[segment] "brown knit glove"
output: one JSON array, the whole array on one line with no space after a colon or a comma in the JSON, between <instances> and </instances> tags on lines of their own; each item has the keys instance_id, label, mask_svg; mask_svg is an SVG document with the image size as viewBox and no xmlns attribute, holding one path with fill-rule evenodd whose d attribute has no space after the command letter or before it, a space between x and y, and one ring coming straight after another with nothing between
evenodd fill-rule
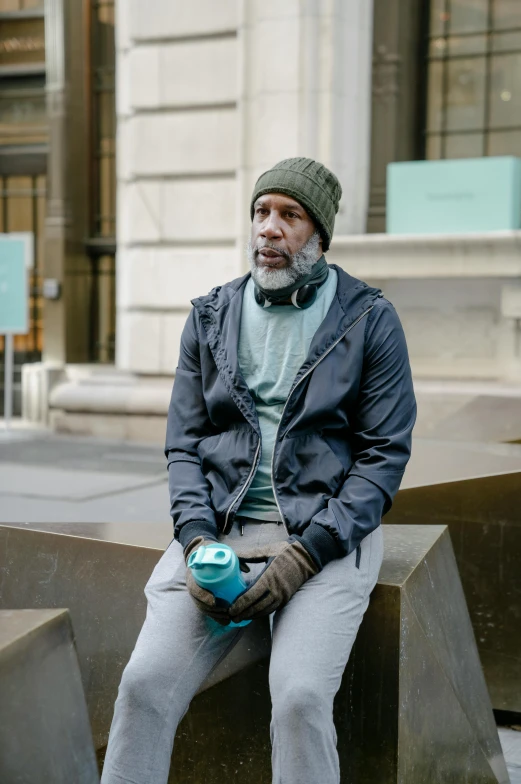
<instances>
[{"instance_id":1,"label":"brown knit glove","mask_svg":"<svg viewBox=\"0 0 521 784\"><path fill-rule=\"evenodd\" d=\"M319 569L303 545L297 541L276 542L268 548L255 548L246 552L241 551L240 561L252 562L267 561L266 566L254 582L235 601L229 608L229 616L235 623L268 615L286 604L306 580L318 573Z\"/></svg>"},{"instance_id":2,"label":"brown knit glove","mask_svg":"<svg viewBox=\"0 0 521 784\"><path fill-rule=\"evenodd\" d=\"M220 602L211 592L204 589L198 585L193 576L191 569L187 568L186 573L186 585L191 597L199 610L204 614L208 616L222 625L227 625L231 622L227 606L220 606ZM203 545L213 544L215 540L205 539L202 535L191 540L184 550L185 563L187 564L190 555Z\"/></svg>"}]
</instances>

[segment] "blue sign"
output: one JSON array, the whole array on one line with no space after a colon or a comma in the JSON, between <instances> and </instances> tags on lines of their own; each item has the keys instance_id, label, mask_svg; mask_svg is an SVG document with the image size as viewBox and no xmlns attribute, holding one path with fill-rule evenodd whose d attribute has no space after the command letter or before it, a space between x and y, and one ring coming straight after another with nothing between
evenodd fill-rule
<instances>
[{"instance_id":1,"label":"blue sign","mask_svg":"<svg viewBox=\"0 0 521 784\"><path fill-rule=\"evenodd\" d=\"M389 164L387 172L387 232L393 234L423 234L481 232L505 230L515 230L521 228L521 158L503 156L472 159L403 162Z\"/></svg>"},{"instance_id":2,"label":"blue sign","mask_svg":"<svg viewBox=\"0 0 521 784\"><path fill-rule=\"evenodd\" d=\"M27 245L23 238L12 238L7 235L0 235L0 334L27 334L29 330L28 307L28 274L26 262Z\"/></svg>"}]
</instances>

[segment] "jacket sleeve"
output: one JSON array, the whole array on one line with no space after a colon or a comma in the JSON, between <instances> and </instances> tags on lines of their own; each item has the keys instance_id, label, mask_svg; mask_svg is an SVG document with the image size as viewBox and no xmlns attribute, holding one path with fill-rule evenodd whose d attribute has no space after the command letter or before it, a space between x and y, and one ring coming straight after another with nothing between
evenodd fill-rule
<instances>
[{"instance_id":1,"label":"jacket sleeve","mask_svg":"<svg viewBox=\"0 0 521 784\"><path fill-rule=\"evenodd\" d=\"M198 336L195 311L193 309L182 332L179 361L176 372L168 414L165 450L168 466L169 491L175 538L185 547L195 537L201 535L208 539L217 539L218 529L214 511L211 504L208 484L202 472L198 452L198 443L212 432L203 392Z\"/></svg>"},{"instance_id":2,"label":"jacket sleeve","mask_svg":"<svg viewBox=\"0 0 521 784\"><path fill-rule=\"evenodd\" d=\"M411 450L411 436L416 417L416 406L406 342L400 321L394 307L387 301L382 299L377 302L369 315L365 330L363 367L353 426L353 464L344 483L325 509L315 515L301 537L302 542L320 566L335 558L349 554L358 547L362 539L378 527L383 516L391 507L394 496L398 490Z\"/></svg>"}]
</instances>

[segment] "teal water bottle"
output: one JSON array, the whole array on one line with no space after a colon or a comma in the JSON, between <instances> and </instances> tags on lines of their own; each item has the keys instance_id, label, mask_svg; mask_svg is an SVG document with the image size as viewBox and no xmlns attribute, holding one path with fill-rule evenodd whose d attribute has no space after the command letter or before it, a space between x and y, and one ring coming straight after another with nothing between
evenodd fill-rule
<instances>
[{"instance_id":1,"label":"teal water bottle","mask_svg":"<svg viewBox=\"0 0 521 784\"><path fill-rule=\"evenodd\" d=\"M232 548L225 544L213 543L205 546L201 546L189 557L187 566L191 569L195 581L203 588L209 591L215 596L231 604L239 594L247 588L247 583L242 575L238 557ZM239 623L230 623L230 626L244 626L249 624L250 620Z\"/></svg>"}]
</instances>

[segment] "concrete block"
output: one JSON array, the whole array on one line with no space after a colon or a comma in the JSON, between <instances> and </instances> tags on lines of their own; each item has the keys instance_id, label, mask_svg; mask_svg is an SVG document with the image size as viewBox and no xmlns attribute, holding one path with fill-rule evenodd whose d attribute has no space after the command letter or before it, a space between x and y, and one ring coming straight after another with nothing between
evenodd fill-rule
<instances>
[{"instance_id":1,"label":"concrete block","mask_svg":"<svg viewBox=\"0 0 521 784\"><path fill-rule=\"evenodd\" d=\"M166 415L158 416L147 416L136 414L119 414L79 413L58 409L52 409L49 416L49 423L52 430L59 433L87 436L102 439L109 439L163 445L165 440ZM153 488L154 499L157 499L157 488Z\"/></svg>"},{"instance_id":2,"label":"concrete block","mask_svg":"<svg viewBox=\"0 0 521 784\"><path fill-rule=\"evenodd\" d=\"M131 78L131 61L132 51L123 51L118 53L116 73L116 91L115 95L116 103L116 113L118 118L128 117L131 113L132 109L131 104L131 91L132 87Z\"/></svg>"},{"instance_id":3,"label":"concrete block","mask_svg":"<svg viewBox=\"0 0 521 784\"><path fill-rule=\"evenodd\" d=\"M334 710L343 781L377 784L442 784L475 781L484 784L508 784L508 777L448 534L444 526L384 526L385 560L346 670ZM66 599L76 631L78 654L97 749L106 743L117 686L145 616L143 586L171 536L170 525L144 523L112 528L99 525L0 525L0 565L5 575L0 603L14 607L26 604L54 606ZM171 773L170 782L219 784L224 769L227 781L261 784L270 777L268 664L269 638L265 623L251 624L232 653L220 664L193 702L178 731L175 754L176 772ZM51 553L57 566L50 579L43 580L40 568ZM201 735L205 737L205 755L199 753Z\"/></svg>"},{"instance_id":4,"label":"concrete block","mask_svg":"<svg viewBox=\"0 0 521 784\"><path fill-rule=\"evenodd\" d=\"M223 241L234 242L236 225L236 185L234 178L202 179L166 181L163 185L164 210L162 224L163 237L167 240L174 240L179 243L186 241Z\"/></svg>"},{"instance_id":5,"label":"concrete block","mask_svg":"<svg viewBox=\"0 0 521 784\"><path fill-rule=\"evenodd\" d=\"M342 784L354 781L369 784L442 784L475 781L505 784L509 781L447 532L441 526L431 526L425 539L415 525L404 529L384 527L386 549L379 580L359 632L334 706ZM218 784L223 767L232 781L248 781L259 784L270 778L268 662L264 661L198 695L178 730L174 772L170 772L170 784L191 784L202 780ZM213 757L196 754L201 734L212 740ZM228 733L234 732L234 746L226 753ZM233 717L241 715L240 728ZM232 777L237 767L241 776Z\"/></svg>"},{"instance_id":6,"label":"concrete block","mask_svg":"<svg viewBox=\"0 0 521 784\"><path fill-rule=\"evenodd\" d=\"M519 524L519 489L521 485L521 448L516 446L424 440L415 442L412 459L407 469L402 486L385 521L393 524L444 523L448 525L492 704L495 709L521 712L521 632L519 622L519 608L521 604L521 528ZM475 413L486 419L486 407Z\"/></svg>"},{"instance_id":7,"label":"concrete block","mask_svg":"<svg viewBox=\"0 0 521 784\"><path fill-rule=\"evenodd\" d=\"M118 187L118 244L123 245L138 242L157 242L161 239L162 229L162 199L163 195L161 182L134 182L132 183L120 183Z\"/></svg>"},{"instance_id":8,"label":"concrete block","mask_svg":"<svg viewBox=\"0 0 521 784\"><path fill-rule=\"evenodd\" d=\"M117 122L116 137L117 154L116 163L116 168L118 184L119 189L118 193L122 194L127 182L132 178L133 168L133 164L131 152L132 132L132 126L135 119L131 116L126 116L120 115ZM119 215L122 215L121 210L122 205L118 204L116 208L120 208ZM123 197L118 197L118 200Z\"/></svg>"},{"instance_id":9,"label":"concrete block","mask_svg":"<svg viewBox=\"0 0 521 784\"><path fill-rule=\"evenodd\" d=\"M237 42L235 38L227 38L213 40L181 42L158 47L160 62L160 103L164 106L191 106L201 104L210 104L229 103L237 100L238 80Z\"/></svg>"},{"instance_id":10,"label":"concrete block","mask_svg":"<svg viewBox=\"0 0 521 784\"><path fill-rule=\"evenodd\" d=\"M521 281L516 281L505 284L502 288L501 293L501 312L503 316L510 319L521 320Z\"/></svg>"},{"instance_id":11,"label":"concrete block","mask_svg":"<svg viewBox=\"0 0 521 784\"><path fill-rule=\"evenodd\" d=\"M138 176L159 176L174 174L203 174L233 172L237 165L237 115L234 109L150 114L138 116L132 122L132 141L130 153L133 173Z\"/></svg>"},{"instance_id":12,"label":"concrete block","mask_svg":"<svg viewBox=\"0 0 521 784\"><path fill-rule=\"evenodd\" d=\"M94 750L69 614L66 610L32 609L5 610L0 610L0 747L0 779L4 784L52 782L52 784L97 784L99 780Z\"/></svg>"},{"instance_id":13,"label":"concrete block","mask_svg":"<svg viewBox=\"0 0 521 784\"><path fill-rule=\"evenodd\" d=\"M236 250L232 248L226 249L158 248L149 249L135 248L118 251L118 307L127 308L170 308L189 307L192 299L207 293L214 287L237 277L242 274Z\"/></svg>"},{"instance_id":14,"label":"concrete block","mask_svg":"<svg viewBox=\"0 0 521 784\"><path fill-rule=\"evenodd\" d=\"M118 314L118 333L117 354L118 366L123 370L146 373L161 373L162 369L162 345L161 314L135 311L127 312L123 311Z\"/></svg>"},{"instance_id":15,"label":"concrete block","mask_svg":"<svg viewBox=\"0 0 521 784\"><path fill-rule=\"evenodd\" d=\"M247 72L248 78L248 95L253 100L258 94L279 92L283 90L289 92L298 90L301 64L300 49L300 24L295 18L282 15L277 20L275 25L273 17L257 22L249 38L250 51L249 55L256 67L249 68ZM273 119L277 121L279 129L287 120L288 110L285 115L279 115ZM283 79L280 78L283 71Z\"/></svg>"},{"instance_id":16,"label":"concrete block","mask_svg":"<svg viewBox=\"0 0 521 784\"><path fill-rule=\"evenodd\" d=\"M216 34L230 31L236 28L238 21L238 0L219 0L219 4L212 0L193 0L189 4L184 0L154 0L153 9L141 0L130 0L130 25L131 35L134 40L176 38L199 35Z\"/></svg>"},{"instance_id":17,"label":"concrete block","mask_svg":"<svg viewBox=\"0 0 521 784\"><path fill-rule=\"evenodd\" d=\"M298 109L299 97L297 92L274 92L261 94L251 98L247 103L246 109L249 122L249 133L246 141L248 149L248 160L256 162L257 167L263 170L271 167L278 161L287 157L292 157L299 154L298 144L299 136L299 116Z\"/></svg>"},{"instance_id":18,"label":"concrete block","mask_svg":"<svg viewBox=\"0 0 521 784\"><path fill-rule=\"evenodd\" d=\"M160 47L150 45L146 46L135 47L128 53L127 78L128 105L135 110L156 108L160 106L160 81L161 77L160 62Z\"/></svg>"},{"instance_id":19,"label":"concrete block","mask_svg":"<svg viewBox=\"0 0 521 784\"><path fill-rule=\"evenodd\" d=\"M302 13L300 0L292 0L282 3L278 0L252 0L250 4L250 14L253 22L257 22L267 20L279 22L288 19L294 19L299 18ZM312 6L317 4L305 4L305 5ZM323 13L323 8L319 10Z\"/></svg>"},{"instance_id":20,"label":"concrete block","mask_svg":"<svg viewBox=\"0 0 521 784\"><path fill-rule=\"evenodd\" d=\"M49 399L52 389L62 380L64 372L64 366L59 363L43 362L35 362L22 365L22 418L28 422L46 424L48 415Z\"/></svg>"},{"instance_id":21,"label":"concrete block","mask_svg":"<svg viewBox=\"0 0 521 784\"><path fill-rule=\"evenodd\" d=\"M492 449L504 449L497 442L521 443L521 387L517 384L501 384L486 382L462 382L424 381L416 380L415 389L418 406L418 418L414 430L416 437L435 438L440 441L479 442L493 442ZM484 445L485 452L489 446Z\"/></svg>"},{"instance_id":22,"label":"concrete block","mask_svg":"<svg viewBox=\"0 0 521 784\"><path fill-rule=\"evenodd\" d=\"M386 281L383 285L384 291L399 313L406 335L414 374L418 377L443 377L452 376L486 378L500 373L502 360L499 354L501 333L500 307L500 283L496 280L478 278L471 280L453 280L450 286L440 280L431 280L428 286L416 280Z\"/></svg>"},{"instance_id":23,"label":"concrete block","mask_svg":"<svg viewBox=\"0 0 521 784\"><path fill-rule=\"evenodd\" d=\"M116 49L120 52L130 49L132 43L131 38L131 7L129 7L133 0L117 0L115 4L115 33Z\"/></svg>"}]
</instances>

